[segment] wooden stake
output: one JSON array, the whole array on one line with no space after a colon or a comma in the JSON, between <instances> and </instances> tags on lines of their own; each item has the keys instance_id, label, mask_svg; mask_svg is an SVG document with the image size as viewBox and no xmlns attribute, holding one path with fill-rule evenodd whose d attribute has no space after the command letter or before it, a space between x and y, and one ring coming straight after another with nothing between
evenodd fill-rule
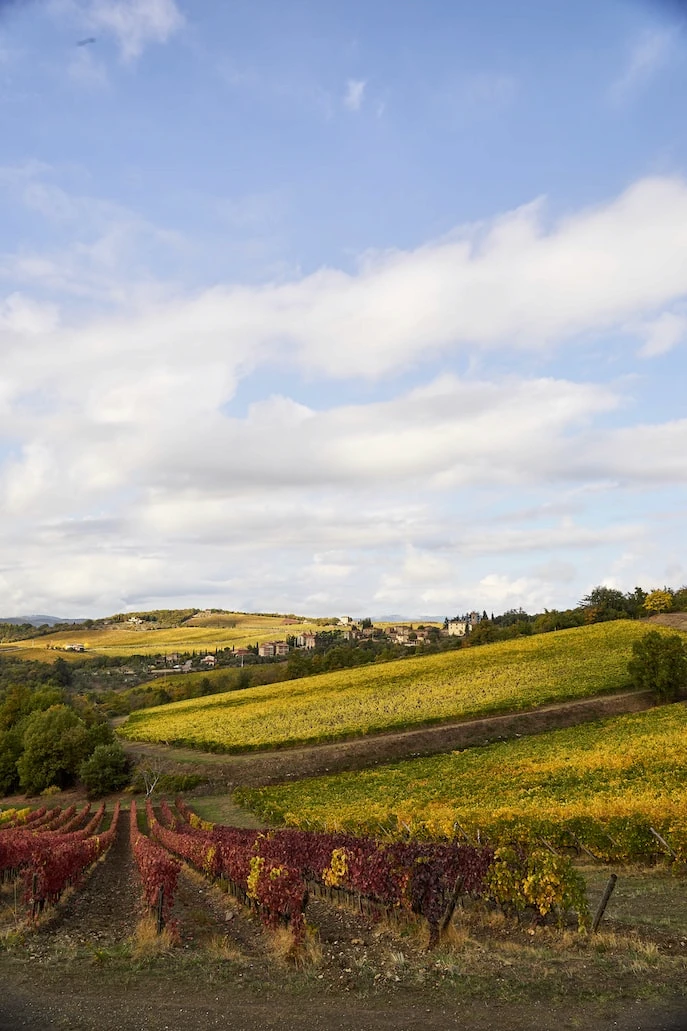
<instances>
[{"instance_id":1,"label":"wooden stake","mask_svg":"<svg viewBox=\"0 0 687 1031\"><path fill-rule=\"evenodd\" d=\"M442 918L439 925L439 935L445 933L451 921L461 892L462 884L462 875L458 875L455 884Z\"/></svg>"},{"instance_id":2,"label":"wooden stake","mask_svg":"<svg viewBox=\"0 0 687 1031\"><path fill-rule=\"evenodd\" d=\"M672 849L664 838L652 827L649 828L651 833L668 852L672 857L673 859L677 859L677 855Z\"/></svg>"},{"instance_id":3,"label":"wooden stake","mask_svg":"<svg viewBox=\"0 0 687 1031\"><path fill-rule=\"evenodd\" d=\"M603 895L596 913L592 927L592 931L596 932L600 924L609 900L617 882L617 875L613 872L609 878Z\"/></svg>"}]
</instances>

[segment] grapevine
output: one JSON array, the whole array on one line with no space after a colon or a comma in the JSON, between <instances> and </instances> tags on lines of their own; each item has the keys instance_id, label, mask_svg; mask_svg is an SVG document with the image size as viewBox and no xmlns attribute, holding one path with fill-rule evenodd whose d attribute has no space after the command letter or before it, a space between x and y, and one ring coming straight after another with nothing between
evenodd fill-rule
<instances>
[{"instance_id":1,"label":"grapevine","mask_svg":"<svg viewBox=\"0 0 687 1031\"><path fill-rule=\"evenodd\" d=\"M152 909L156 908L162 898L161 921L163 925L168 921L173 905L180 868L180 864L161 847L140 831L138 827L136 802L132 798L130 813L130 828L132 848L141 880L146 903Z\"/></svg>"}]
</instances>

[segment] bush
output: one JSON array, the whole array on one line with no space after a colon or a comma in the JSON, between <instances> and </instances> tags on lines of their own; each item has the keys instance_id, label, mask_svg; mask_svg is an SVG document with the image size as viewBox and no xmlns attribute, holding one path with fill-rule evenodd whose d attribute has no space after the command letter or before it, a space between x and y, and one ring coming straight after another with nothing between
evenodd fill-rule
<instances>
[{"instance_id":1,"label":"bush","mask_svg":"<svg viewBox=\"0 0 687 1031\"><path fill-rule=\"evenodd\" d=\"M64 705L55 705L43 712L39 711L33 712L27 720L24 732L24 751L17 763L21 786L29 794L36 794L53 784L63 788L72 784L80 765L93 748L88 728L73 710Z\"/></svg>"},{"instance_id":2,"label":"bush","mask_svg":"<svg viewBox=\"0 0 687 1031\"><path fill-rule=\"evenodd\" d=\"M665 635L655 631L650 631L633 644L633 656L627 668L633 683L638 688L652 691L657 701L668 702L676 700L687 687L687 647L681 637L676 634Z\"/></svg>"},{"instance_id":3,"label":"bush","mask_svg":"<svg viewBox=\"0 0 687 1031\"><path fill-rule=\"evenodd\" d=\"M15 729L7 731L0 731L0 796L13 793L19 787L19 776L17 768L17 762L22 752L21 734Z\"/></svg>"},{"instance_id":4,"label":"bush","mask_svg":"<svg viewBox=\"0 0 687 1031\"><path fill-rule=\"evenodd\" d=\"M79 769L79 777L90 794L96 797L123 789L130 782L130 763L119 742L114 743L97 745L93 752L81 765Z\"/></svg>"}]
</instances>

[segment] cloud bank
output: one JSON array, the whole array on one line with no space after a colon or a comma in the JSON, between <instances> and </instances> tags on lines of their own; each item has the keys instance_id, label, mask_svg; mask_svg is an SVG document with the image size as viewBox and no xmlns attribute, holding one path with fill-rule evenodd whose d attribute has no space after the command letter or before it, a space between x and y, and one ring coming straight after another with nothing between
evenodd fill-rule
<instances>
[{"instance_id":1,"label":"cloud bank","mask_svg":"<svg viewBox=\"0 0 687 1031\"><path fill-rule=\"evenodd\" d=\"M566 375L457 371L451 364L457 356L528 354L541 363L614 331L639 340L644 358L658 358L682 343L687 282L687 186L680 178L645 178L601 206L549 220L542 200L412 250L363 254L353 271L330 268L257 286L223 284L186 295L165 286L156 300L126 291L126 253L102 245L131 214L46 189L36 168L20 196L40 216L91 225L90 280L72 264L70 276L98 300L102 284L110 304L84 316L64 302L69 286L53 281L61 260L6 253L0 264L6 292L0 296L0 426L5 444L0 456L0 503L3 507L1 589L7 610L77 609L84 613L192 599L230 606L328 612L349 608L441 612L466 606L553 605L592 575L595 548L611 549L619 568L605 571L618 578L655 565L655 544L641 515L624 516L620 496L650 494L687 484L687 419L634 420L627 386ZM243 385L289 369L292 390L265 389L247 405L240 402ZM326 384L358 385L367 398L328 400ZM680 533L666 507L664 542ZM67 253L78 253L78 234Z\"/></svg>"}]
</instances>

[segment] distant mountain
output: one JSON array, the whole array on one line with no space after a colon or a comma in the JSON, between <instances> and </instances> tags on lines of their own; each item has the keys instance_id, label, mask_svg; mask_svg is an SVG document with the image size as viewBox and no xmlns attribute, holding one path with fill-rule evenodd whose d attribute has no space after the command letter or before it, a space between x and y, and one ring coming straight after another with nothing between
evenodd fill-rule
<instances>
[{"instance_id":1,"label":"distant mountain","mask_svg":"<svg viewBox=\"0 0 687 1031\"><path fill-rule=\"evenodd\" d=\"M28 615L5 617L0 617L0 623L6 623L15 625L30 624L38 627L46 624L52 626L58 623L81 623L85 622L85 618L53 617L55 616L37 614L39 615Z\"/></svg>"}]
</instances>

